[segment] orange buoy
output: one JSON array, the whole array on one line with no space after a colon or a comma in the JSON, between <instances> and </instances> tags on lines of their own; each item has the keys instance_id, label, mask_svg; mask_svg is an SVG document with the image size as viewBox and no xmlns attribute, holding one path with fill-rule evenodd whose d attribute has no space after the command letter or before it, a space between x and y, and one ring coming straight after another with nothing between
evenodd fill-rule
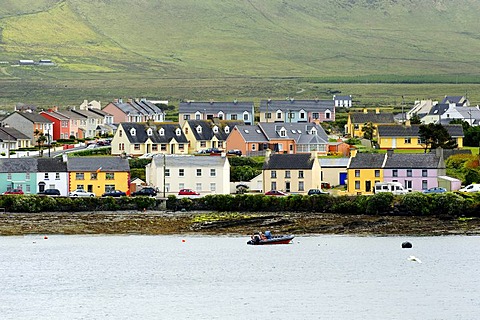
<instances>
[{"instance_id":1,"label":"orange buoy","mask_svg":"<svg viewBox=\"0 0 480 320\"><path fill-rule=\"evenodd\" d=\"M185 239L182 239L182 243L185 243L186 242Z\"/></svg>"},{"instance_id":2,"label":"orange buoy","mask_svg":"<svg viewBox=\"0 0 480 320\"><path fill-rule=\"evenodd\" d=\"M44 236L44 239L48 239L48 237L46 236Z\"/></svg>"}]
</instances>

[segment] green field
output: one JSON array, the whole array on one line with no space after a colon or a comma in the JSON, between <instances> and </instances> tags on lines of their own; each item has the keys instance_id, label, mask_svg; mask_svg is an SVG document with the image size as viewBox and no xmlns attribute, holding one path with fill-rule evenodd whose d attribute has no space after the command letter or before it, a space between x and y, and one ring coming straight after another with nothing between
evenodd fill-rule
<instances>
[{"instance_id":1,"label":"green field","mask_svg":"<svg viewBox=\"0 0 480 320\"><path fill-rule=\"evenodd\" d=\"M480 103L480 62L477 58L480 47L480 2L468 0L423 1L419 4L408 0L297 0L283 1L271 0L225 1L211 0L90 1L80 0L4 0L0 13L0 106L9 107L18 102L37 104L43 106L80 104L83 99L109 101L116 97L142 97L171 100L174 104L183 99L210 100L240 99L257 101L261 99L292 97L297 99L332 98L332 92L353 95L358 105L379 105L396 106L402 103L412 104L415 99L440 99L445 95L467 95L474 105ZM52 59L56 67L34 66L13 66L20 59Z\"/></svg>"}]
</instances>

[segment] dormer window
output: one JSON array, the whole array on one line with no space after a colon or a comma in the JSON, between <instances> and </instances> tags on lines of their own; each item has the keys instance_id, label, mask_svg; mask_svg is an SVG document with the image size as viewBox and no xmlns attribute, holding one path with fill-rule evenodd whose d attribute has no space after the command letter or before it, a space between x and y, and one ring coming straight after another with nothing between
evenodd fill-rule
<instances>
[{"instance_id":1,"label":"dormer window","mask_svg":"<svg viewBox=\"0 0 480 320\"><path fill-rule=\"evenodd\" d=\"M224 132L228 134L230 132L230 128L227 126L224 128Z\"/></svg>"},{"instance_id":2,"label":"dormer window","mask_svg":"<svg viewBox=\"0 0 480 320\"><path fill-rule=\"evenodd\" d=\"M221 111L219 112L218 113L218 118L219 120L223 120L225 116L225 114Z\"/></svg>"},{"instance_id":3,"label":"dormer window","mask_svg":"<svg viewBox=\"0 0 480 320\"><path fill-rule=\"evenodd\" d=\"M318 134L317 133L317 130L314 128L311 129L311 134L314 135Z\"/></svg>"},{"instance_id":4,"label":"dormer window","mask_svg":"<svg viewBox=\"0 0 480 320\"><path fill-rule=\"evenodd\" d=\"M201 120L201 114L198 110L195 114L195 120Z\"/></svg>"},{"instance_id":5,"label":"dormer window","mask_svg":"<svg viewBox=\"0 0 480 320\"><path fill-rule=\"evenodd\" d=\"M280 137L286 137L287 130L284 128L283 128L279 131Z\"/></svg>"},{"instance_id":6,"label":"dormer window","mask_svg":"<svg viewBox=\"0 0 480 320\"><path fill-rule=\"evenodd\" d=\"M196 129L197 133L202 133L202 127L201 126L197 126Z\"/></svg>"},{"instance_id":7,"label":"dormer window","mask_svg":"<svg viewBox=\"0 0 480 320\"><path fill-rule=\"evenodd\" d=\"M135 136L136 134L136 129L135 128L131 128L130 131L131 136Z\"/></svg>"},{"instance_id":8,"label":"dormer window","mask_svg":"<svg viewBox=\"0 0 480 320\"><path fill-rule=\"evenodd\" d=\"M216 126L214 126L212 130L213 130L214 133L218 133L219 131L218 127Z\"/></svg>"},{"instance_id":9,"label":"dormer window","mask_svg":"<svg viewBox=\"0 0 480 320\"><path fill-rule=\"evenodd\" d=\"M243 119L244 121L248 121L249 119L249 113L246 111L244 111L243 115Z\"/></svg>"},{"instance_id":10,"label":"dormer window","mask_svg":"<svg viewBox=\"0 0 480 320\"><path fill-rule=\"evenodd\" d=\"M180 136L182 131L180 130L182 129L178 128L176 130L176 135L179 136Z\"/></svg>"},{"instance_id":11,"label":"dormer window","mask_svg":"<svg viewBox=\"0 0 480 320\"><path fill-rule=\"evenodd\" d=\"M282 113L279 109L276 113L276 118L278 119L282 119Z\"/></svg>"},{"instance_id":12,"label":"dormer window","mask_svg":"<svg viewBox=\"0 0 480 320\"><path fill-rule=\"evenodd\" d=\"M301 110L299 114L299 118L302 120L306 119L306 112L303 110Z\"/></svg>"},{"instance_id":13,"label":"dormer window","mask_svg":"<svg viewBox=\"0 0 480 320\"><path fill-rule=\"evenodd\" d=\"M148 128L147 131L147 135L150 136L153 134L153 130L150 128Z\"/></svg>"},{"instance_id":14,"label":"dormer window","mask_svg":"<svg viewBox=\"0 0 480 320\"><path fill-rule=\"evenodd\" d=\"M159 135L162 136L166 135L165 134L165 129L163 128L162 127L159 131Z\"/></svg>"},{"instance_id":15,"label":"dormer window","mask_svg":"<svg viewBox=\"0 0 480 320\"><path fill-rule=\"evenodd\" d=\"M325 119L331 119L331 112L328 110L326 110L325 113Z\"/></svg>"}]
</instances>

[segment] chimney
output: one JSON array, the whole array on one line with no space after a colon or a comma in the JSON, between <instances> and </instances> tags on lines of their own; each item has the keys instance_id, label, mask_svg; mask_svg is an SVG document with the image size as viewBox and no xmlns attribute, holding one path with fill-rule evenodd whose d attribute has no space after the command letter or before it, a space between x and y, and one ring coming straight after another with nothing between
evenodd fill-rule
<instances>
[{"instance_id":1,"label":"chimney","mask_svg":"<svg viewBox=\"0 0 480 320\"><path fill-rule=\"evenodd\" d=\"M68 162L68 155L65 153L63 153L62 156L62 161L66 163Z\"/></svg>"},{"instance_id":2,"label":"chimney","mask_svg":"<svg viewBox=\"0 0 480 320\"><path fill-rule=\"evenodd\" d=\"M271 149L266 149L265 155L265 159L268 163L269 158L270 158L272 153Z\"/></svg>"},{"instance_id":3,"label":"chimney","mask_svg":"<svg viewBox=\"0 0 480 320\"><path fill-rule=\"evenodd\" d=\"M379 114L380 112L380 108L377 107L375 110L376 114Z\"/></svg>"},{"instance_id":4,"label":"chimney","mask_svg":"<svg viewBox=\"0 0 480 320\"><path fill-rule=\"evenodd\" d=\"M367 108L363 108L363 113L365 114L369 113L368 112Z\"/></svg>"}]
</instances>

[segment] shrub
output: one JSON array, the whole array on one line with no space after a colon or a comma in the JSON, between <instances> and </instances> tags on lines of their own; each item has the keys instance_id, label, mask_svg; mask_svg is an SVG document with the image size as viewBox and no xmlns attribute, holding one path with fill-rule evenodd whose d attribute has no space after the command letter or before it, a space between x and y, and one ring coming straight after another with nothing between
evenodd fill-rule
<instances>
[{"instance_id":1,"label":"shrub","mask_svg":"<svg viewBox=\"0 0 480 320\"><path fill-rule=\"evenodd\" d=\"M393 204L394 196L392 193L388 192L382 192L384 193L379 193L375 194L368 199L366 209L366 214L382 214L386 213L391 212L393 208Z\"/></svg>"},{"instance_id":2,"label":"shrub","mask_svg":"<svg viewBox=\"0 0 480 320\"><path fill-rule=\"evenodd\" d=\"M430 213L430 203L432 199L430 195L426 195L420 192L414 192L404 195L401 199L400 204L409 212L414 215L425 215Z\"/></svg>"},{"instance_id":3,"label":"shrub","mask_svg":"<svg viewBox=\"0 0 480 320\"><path fill-rule=\"evenodd\" d=\"M467 205L467 201L463 198L457 194L449 192L446 193L432 194L431 209L431 214L446 215L451 215L455 216L464 214L468 207Z\"/></svg>"}]
</instances>

